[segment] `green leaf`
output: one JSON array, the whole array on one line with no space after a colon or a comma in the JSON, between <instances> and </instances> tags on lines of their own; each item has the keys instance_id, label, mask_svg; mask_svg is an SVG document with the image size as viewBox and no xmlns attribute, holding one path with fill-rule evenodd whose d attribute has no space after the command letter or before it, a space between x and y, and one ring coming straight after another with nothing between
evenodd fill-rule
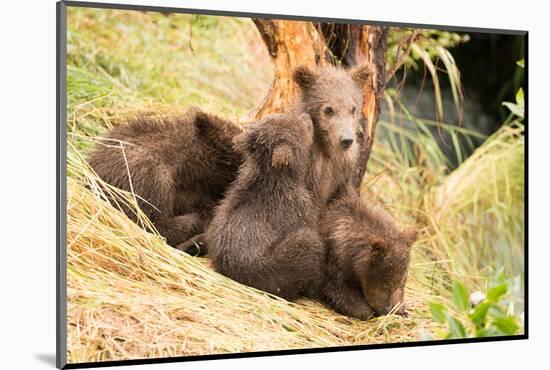
<instances>
[{"instance_id":1,"label":"green leaf","mask_svg":"<svg viewBox=\"0 0 550 370\"><path fill-rule=\"evenodd\" d=\"M446 309L443 305L436 303L428 302L431 313L433 319L438 322L442 324L446 322L447 318L446 313Z\"/></svg>"},{"instance_id":2,"label":"green leaf","mask_svg":"<svg viewBox=\"0 0 550 370\"><path fill-rule=\"evenodd\" d=\"M476 329L475 333L475 337L485 337L490 336L490 333L487 329L483 328L479 328L481 329Z\"/></svg>"},{"instance_id":3,"label":"green leaf","mask_svg":"<svg viewBox=\"0 0 550 370\"><path fill-rule=\"evenodd\" d=\"M446 49L440 46L436 46L437 51L446 68L453 97L457 111L457 113L460 117L462 110L463 95L462 90L459 71L453 58L451 53Z\"/></svg>"},{"instance_id":4,"label":"green leaf","mask_svg":"<svg viewBox=\"0 0 550 370\"><path fill-rule=\"evenodd\" d=\"M518 331L519 327L514 318L510 316L506 317L500 317L496 318L493 320L492 325L496 327L499 331L506 335L513 335Z\"/></svg>"},{"instance_id":5,"label":"green leaf","mask_svg":"<svg viewBox=\"0 0 550 370\"><path fill-rule=\"evenodd\" d=\"M456 308L457 308L461 311L465 311L468 307L468 297L469 295L466 287L461 283L457 281L454 281L452 291L452 300Z\"/></svg>"},{"instance_id":6,"label":"green leaf","mask_svg":"<svg viewBox=\"0 0 550 370\"><path fill-rule=\"evenodd\" d=\"M460 321L451 316L448 318L450 334L449 337L452 338L464 338L468 335L466 335L466 331L464 327Z\"/></svg>"},{"instance_id":7,"label":"green leaf","mask_svg":"<svg viewBox=\"0 0 550 370\"><path fill-rule=\"evenodd\" d=\"M504 283L493 287L488 291L487 295L487 299L490 301L494 302L498 302L502 296L504 296L508 291L508 283Z\"/></svg>"},{"instance_id":8,"label":"green leaf","mask_svg":"<svg viewBox=\"0 0 550 370\"><path fill-rule=\"evenodd\" d=\"M488 316L497 317L506 316L507 314L505 309L501 307L497 304L492 304L489 310Z\"/></svg>"},{"instance_id":9,"label":"green leaf","mask_svg":"<svg viewBox=\"0 0 550 370\"><path fill-rule=\"evenodd\" d=\"M476 306L474 310L469 316L470 320L475 324L478 329L483 327L485 325L486 317L490 307L491 307L491 303L487 302L483 302Z\"/></svg>"},{"instance_id":10,"label":"green leaf","mask_svg":"<svg viewBox=\"0 0 550 370\"><path fill-rule=\"evenodd\" d=\"M522 88L520 87L516 94L516 103L521 106L525 105L524 104L524 93Z\"/></svg>"},{"instance_id":11,"label":"green leaf","mask_svg":"<svg viewBox=\"0 0 550 370\"><path fill-rule=\"evenodd\" d=\"M521 67L522 68L524 68L524 59L520 59L522 60L517 61L517 65Z\"/></svg>"},{"instance_id":12,"label":"green leaf","mask_svg":"<svg viewBox=\"0 0 550 370\"><path fill-rule=\"evenodd\" d=\"M505 283L507 280L507 278L503 267L499 268L498 272L496 275L496 277L492 285Z\"/></svg>"},{"instance_id":13,"label":"green leaf","mask_svg":"<svg viewBox=\"0 0 550 370\"><path fill-rule=\"evenodd\" d=\"M429 53L424 49L420 48L416 43L411 43L411 49L422 59L432 78L432 82L434 87L434 93L436 117L438 121L443 121L444 117L441 89L440 87L437 70L431 59L430 53Z\"/></svg>"},{"instance_id":14,"label":"green leaf","mask_svg":"<svg viewBox=\"0 0 550 370\"><path fill-rule=\"evenodd\" d=\"M501 104L508 108L511 112L517 116L522 118L524 117L524 113L522 108L517 105L513 103L508 102L504 102Z\"/></svg>"}]
</instances>

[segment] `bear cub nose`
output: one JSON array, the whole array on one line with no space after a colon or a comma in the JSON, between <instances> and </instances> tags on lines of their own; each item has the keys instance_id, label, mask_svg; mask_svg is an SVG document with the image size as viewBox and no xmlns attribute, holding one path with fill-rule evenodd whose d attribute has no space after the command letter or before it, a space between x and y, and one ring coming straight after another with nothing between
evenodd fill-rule
<instances>
[{"instance_id":1,"label":"bear cub nose","mask_svg":"<svg viewBox=\"0 0 550 370\"><path fill-rule=\"evenodd\" d=\"M347 149L353 144L354 140L353 138L341 138L340 141L341 147L345 150Z\"/></svg>"},{"instance_id":2,"label":"bear cub nose","mask_svg":"<svg viewBox=\"0 0 550 370\"><path fill-rule=\"evenodd\" d=\"M354 140L354 134L352 130L348 127L345 127L340 133L340 144L343 149L346 150L353 144Z\"/></svg>"}]
</instances>

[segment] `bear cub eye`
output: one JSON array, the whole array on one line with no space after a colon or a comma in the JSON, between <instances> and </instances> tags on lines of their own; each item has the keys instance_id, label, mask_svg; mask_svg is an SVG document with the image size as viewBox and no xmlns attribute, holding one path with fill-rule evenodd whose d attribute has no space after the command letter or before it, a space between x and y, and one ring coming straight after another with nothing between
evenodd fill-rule
<instances>
[{"instance_id":1,"label":"bear cub eye","mask_svg":"<svg viewBox=\"0 0 550 370\"><path fill-rule=\"evenodd\" d=\"M328 116L332 116L334 113L334 111L332 107L325 107L323 111L324 111L324 114Z\"/></svg>"},{"instance_id":2,"label":"bear cub eye","mask_svg":"<svg viewBox=\"0 0 550 370\"><path fill-rule=\"evenodd\" d=\"M356 107L354 106L351 111L351 114L355 114L356 110Z\"/></svg>"}]
</instances>

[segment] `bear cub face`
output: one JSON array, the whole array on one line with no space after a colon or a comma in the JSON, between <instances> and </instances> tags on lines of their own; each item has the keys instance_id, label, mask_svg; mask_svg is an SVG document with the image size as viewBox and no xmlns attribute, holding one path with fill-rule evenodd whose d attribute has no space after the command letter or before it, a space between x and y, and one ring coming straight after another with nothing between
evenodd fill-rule
<instances>
[{"instance_id":1,"label":"bear cub face","mask_svg":"<svg viewBox=\"0 0 550 370\"><path fill-rule=\"evenodd\" d=\"M294 70L293 78L300 88L302 95L302 110L310 114L316 126L317 134L329 151L334 154L338 149L351 158L355 158L359 149L359 140L362 135L362 125L364 96L363 88L371 73L366 67L358 67L349 71L340 68L328 67L318 71L313 71L304 66L300 66Z\"/></svg>"},{"instance_id":2,"label":"bear cub face","mask_svg":"<svg viewBox=\"0 0 550 370\"><path fill-rule=\"evenodd\" d=\"M404 289L410 263L411 248L417 237L417 230L409 227L391 239L376 239L370 242L370 246L364 246L357 251L357 256L353 264L353 272L360 283L363 294L367 303L374 310L377 315L386 315L398 305L397 314L405 314L404 295Z\"/></svg>"},{"instance_id":3,"label":"bear cub face","mask_svg":"<svg viewBox=\"0 0 550 370\"><path fill-rule=\"evenodd\" d=\"M291 120L287 114L272 114L261 120L252 124L242 133L234 138L234 148L245 157L245 165L240 169L256 172L257 176L264 178L277 177L284 177L298 181L303 180L310 164L313 141L313 124L309 114L304 113Z\"/></svg>"},{"instance_id":4,"label":"bear cub face","mask_svg":"<svg viewBox=\"0 0 550 370\"><path fill-rule=\"evenodd\" d=\"M319 229L327 247L327 254L325 288L323 292L326 302L342 314L363 319L387 314L395 310L395 313L405 315L404 290L410 262L411 248L417 237L417 228L410 227L400 230L390 214L366 201L353 188L349 188L334 200L320 218Z\"/></svg>"}]
</instances>

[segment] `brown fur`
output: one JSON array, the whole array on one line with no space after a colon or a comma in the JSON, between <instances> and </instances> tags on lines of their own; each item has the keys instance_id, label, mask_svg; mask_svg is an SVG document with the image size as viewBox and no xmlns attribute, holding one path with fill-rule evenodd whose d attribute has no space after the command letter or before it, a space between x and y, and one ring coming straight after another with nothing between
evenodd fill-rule
<instances>
[{"instance_id":1,"label":"brown fur","mask_svg":"<svg viewBox=\"0 0 550 370\"><path fill-rule=\"evenodd\" d=\"M369 70L364 67L348 70L329 66L315 71L302 66L295 69L293 76L301 91L301 98L296 108L297 112L307 112L313 119L315 130L315 137L313 151L314 160L307 179L308 186L312 191L316 201L320 207L324 207L334 194L347 185L353 178L359 152L359 143L362 139L364 127L364 120L362 112L364 100L363 88L370 75Z\"/></svg>"},{"instance_id":2,"label":"brown fur","mask_svg":"<svg viewBox=\"0 0 550 370\"><path fill-rule=\"evenodd\" d=\"M314 141L312 151L312 160L307 171L306 180L307 187L313 193L313 197L316 207L323 208L333 195L348 184L353 177L359 152L359 143L362 139L364 124L362 112L363 102L363 88L370 75L369 70L363 67L347 70L341 68L329 67L313 71L305 67L297 67L293 75L294 79L301 89L301 96L294 110L296 115L307 113L312 117L314 124ZM201 253L205 253L207 249L203 234L199 234L179 246L183 250L193 250L195 246L199 248ZM332 110L329 114L325 111L328 107Z\"/></svg>"},{"instance_id":3,"label":"brown fur","mask_svg":"<svg viewBox=\"0 0 550 370\"><path fill-rule=\"evenodd\" d=\"M331 204L321 218L320 225L320 232L326 242L327 254L325 277L325 283L322 293L322 300L342 314L362 319L367 319L372 316L386 314L398 305L397 313L405 315L404 290L410 259L411 247L417 237L417 230L410 228L399 231L390 215L365 203L353 189L348 189Z\"/></svg>"},{"instance_id":4,"label":"brown fur","mask_svg":"<svg viewBox=\"0 0 550 370\"><path fill-rule=\"evenodd\" d=\"M311 159L313 140L313 125L307 113L300 116L278 114L269 116L253 124L242 134L236 138L236 148L244 154L244 160L237 178L228 191L227 195L218 208L207 232L207 243L215 270L239 282L291 300L317 290L322 278L322 265L324 258L324 246L315 228L318 213L305 182Z\"/></svg>"},{"instance_id":5,"label":"brown fur","mask_svg":"<svg viewBox=\"0 0 550 370\"><path fill-rule=\"evenodd\" d=\"M132 191L137 195L139 208L148 216L162 236L166 237L168 245L175 246L202 232L212 216L213 209L235 177L242 158L232 147L232 138L241 131L240 127L228 121L201 111L197 108L192 108L182 116L175 118L152 119L144 117L133 120L127 124L115 128L95 147L90 157L90 164L97 174L106 182L123 190ZM135 219L135 215L130 210L124 209L130 218Z\"/></svg>"},{"instance_id":6,"label":"brown fur","mask_svg":"<svg viewBox=\"0 0 550 370\"><path fill-rule=\"evenodd\" d=\"M211 216L213 208L235 176L240 160L240 154L231 147L231 139L240 132L239 127L212 115L208 115L195 109L178 119L157 121L141 118L112 131L107 139L114 139L129 143L123 145L131 176L134 192L148 202L139 201L140 208L149 216L161 234L167 238L167 243L192 254L202 254L206 252L203 231ZM294 78L303 93L295 111L309 113L314 121L315 137L311 162L306 177L307 188L312 191L316 205L322 208L335 193L352 179L358 154L358 142L361 138L363 127L361 109L363 105L363 87L369 75L368 69L360 68L349 71L340 68L328 67L314 72L304 67L298 67L294 73ZM99 176L109 183L124 190L131 190L125 161L118 143L112 140L103 140L106 145L98 146L92 154L91 163ZM348 145L343 145L342 140L347 140ZM326 108L332 108L329 115Z\"/></svg>"}]
</instances>

